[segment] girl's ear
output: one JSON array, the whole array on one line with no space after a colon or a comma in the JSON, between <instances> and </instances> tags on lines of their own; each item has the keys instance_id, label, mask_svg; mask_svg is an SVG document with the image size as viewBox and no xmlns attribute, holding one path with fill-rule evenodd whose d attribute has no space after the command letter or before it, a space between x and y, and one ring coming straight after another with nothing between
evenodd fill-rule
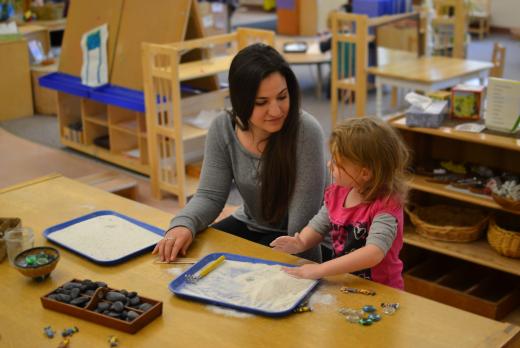
<instances>
[{"instance_id":1,"label":"girl's ear","mask_svg":"<svg viewBox=\"0 0 520 348\"><path fill-rule=\"evenodd\" d=\"M360 174L361 178L365 181L363 182L367 182L372 179L372 171L369 169L365 167L362 167Z\"/></svg>"}]
</instances>

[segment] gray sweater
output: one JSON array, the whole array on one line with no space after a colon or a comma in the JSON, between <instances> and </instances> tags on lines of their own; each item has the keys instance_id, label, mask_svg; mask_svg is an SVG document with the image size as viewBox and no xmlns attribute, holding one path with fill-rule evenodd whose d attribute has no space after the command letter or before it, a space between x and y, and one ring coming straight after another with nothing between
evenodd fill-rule
<instances>
[{"instance_id":1,"label":"gray sweater","mask_svg":"<svg viewBox=\"0 0 520 348\"><path fill-rule=\"evenodd\" d=\"M228 114L224 112L213 121L208 133L205 145L205 152L198 191L188 203L171 221L170 228L184 226L191 230L193 235L209 226L221 212L227 200L233 180L243 198L243 205L238 208L233 215L237 219L247 224L249 228L257 233L264 231L282 232L292 236L306 226L320 209L327 179L324 152L324 136L320 125L309 113L302 112L298 137L297 156L297 174L295 186L285 221L273 226L262 218L260 202L259 173L260 157L246 150L239 141ZM318 246L299 255L312 260L321 261L321 252Z\"/></svg>"}]
</instances>

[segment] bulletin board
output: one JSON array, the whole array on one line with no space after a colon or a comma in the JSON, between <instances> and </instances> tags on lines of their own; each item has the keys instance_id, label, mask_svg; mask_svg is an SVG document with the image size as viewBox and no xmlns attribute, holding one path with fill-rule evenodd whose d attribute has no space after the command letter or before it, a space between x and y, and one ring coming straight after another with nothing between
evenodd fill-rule
<instances>
[{"instance_id":1,"label":"bulletin board","mask_svg":"<svg viewBox=\"0 0 520 348\"><path fill-rule=\"evenodd\" d=\"M107 46L108 66L110 71L112 67L121 13L122 13L124 0L112 0L108 1L104 0L76 0L70 2L67 18L67 23L62 43L60 61L58 71L78 77L81 75L82 59L82 50L80 45L83 34L102 24L107 24L109 33Z\"/></svg>"},{"instance_id":2,"label":"bulletin board","mask_svg":"<svg viewBox=\"0 0 520 348\"><path fill-rule=\"evenodd\" d=\"M190 9L191 0L155 0L151 2L144 2L140 0L125 0L120 22L120 26L114 58L114 64L111 71L110 80L112 84L132 89L143 90L142 76L141 47L141 42L151 42L161 44L180 41L184 40Z\"/></svg>"},{"instance_id":3,"label":"bulletin board","mask_svg":"<svg viewBox=\"0 0 520 348\"><path fill-rule=\"evenodd\" d=\"M156 0L146 3L140 0L76 0L71 2L68 14L67 23L62 45L62 51L58 70L63 73L69 74L77 77L81 76L82 54L80 43L83 35L93 28L106 23L109 31L107 48L109 80L111 84L136 90L143 90L141 46L143 42L149 42L163 44L204 37L202 25L196 0ZM218 89L217 77L206 77L193 82L191 86L209 90ZM203 53L199 50L188 54L182 59L187 61L200 59Z\"/></svg>"}]
</instances>

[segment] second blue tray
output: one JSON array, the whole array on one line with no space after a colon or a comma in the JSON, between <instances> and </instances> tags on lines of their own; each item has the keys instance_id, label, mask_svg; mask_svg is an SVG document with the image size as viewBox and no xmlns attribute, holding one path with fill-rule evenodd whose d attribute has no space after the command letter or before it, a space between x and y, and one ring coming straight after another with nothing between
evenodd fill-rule
<instances>
[{"instance_id":1,"label":"second blue tray","mask_svg":"<svg viewBox=\"0 0 520 348\"><path fill-rule=\"evenodd\" d=\"M100 260L79 250L73 248L65 244L54 240L53 235L56 232L78 223L84 221L101 216L108 215L116 216L140 227L150 232L158 235L162 237L163 233L162 229L156 227L114 211L107 210L97 211L47 228L43 233L44 237L50 241L91 261L103 265L112 265L124 262L136 256L151 251L155 245L138 248L121 257L108 260Z\"/></svg>"},{"instance_id":2,"label":"second blue tray","mask_svg":"<svg viewBox=\"0 0 520 348\"><path fill-rule=\"evenodd\" d=\"M313 285L309 287L301 297L297 299L291 307L285 310L277 311L273 311L265 310L260 308L240 306L235 304L215 300L211 300L207 298L189 294L183 293L182 289L186 283L186 276L195 274L209 263L224 255L227 260L251 263L273 265L278 265L290 267L294 267L294 265L256 258L248 257L240 255L227 253L213 253L206 256L200 260L186 271L181 274L168 285L169 289L177 296L185 298L234 309L247 312L269 316L282 316L290 314L302 301L308 297L318 284L318 280L314 281Z\"/></svg>"}]
</instances>

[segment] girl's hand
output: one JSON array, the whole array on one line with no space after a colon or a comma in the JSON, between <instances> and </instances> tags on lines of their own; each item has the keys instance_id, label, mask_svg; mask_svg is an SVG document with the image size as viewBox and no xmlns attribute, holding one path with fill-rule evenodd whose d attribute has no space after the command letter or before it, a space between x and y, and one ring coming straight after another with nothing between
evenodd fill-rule
<instances>
[{"instance_id":1,"label":"girl's hand","mask_svg":"<svg viewBox=\"0 0 520 348\"><path fill-rule=\"evenodd\" d=\"M293 276L297 278L310 279L319 279L323 277L321 264L306 264L299 267L282 267L282 270L289 274L289 275Z\"/></svg>"},{"instance_id":2,"label":"girl's hand","mask_svg":"<svg viewBox=\"0 0 520 348\"><path fill-rule=\"evenodd\" d=\"M270 246L274 248L274 250L281 251L291 254L296 254L301 252L305 250L305 246L302 240L299 236L299 233L295 233L295 236L285 236L279 237L270 243Z\"/></svg>"},{"instance_id":3,"label":"girl's hand","mask_svg":"<svg viewBox=\"0 0 520 348\"><path fill-rule=\"evenodd\" d=\"M158 254L161 261L174 261L180 252L182 256L185 256L188 248L191 244L193 239L191 231L187 228L182 226L177 227L173 228L166 233L163 239L159 241L152 252L153 255Z\"/></svg>"}]
</instances>

